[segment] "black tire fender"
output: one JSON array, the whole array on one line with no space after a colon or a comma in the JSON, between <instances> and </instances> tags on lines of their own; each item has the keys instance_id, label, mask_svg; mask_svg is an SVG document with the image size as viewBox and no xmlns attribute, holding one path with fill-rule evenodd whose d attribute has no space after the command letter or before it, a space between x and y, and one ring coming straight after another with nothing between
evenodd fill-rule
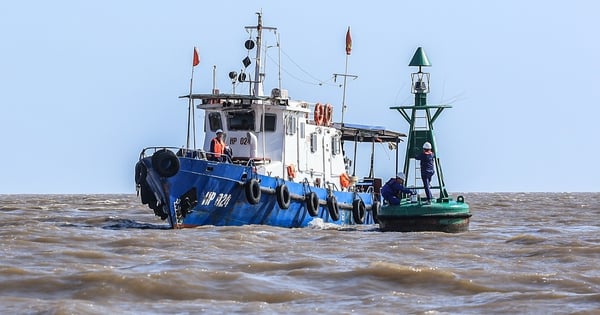
<instances>
[{"instance_id":1,"label":"black tire fender","mask_svg":"<svg viewBox=\"0 0 600 315\"><path fill-rule=\"evenodd\" d=\"M366 211L366 207L364 203L361 199L355 199L353 202L353 207L352 211L354 222L357 224L363 224L365 216Z\"/></svg>"},{"instance_id":2,"label":"black tire fender","mask_svg":"<svg viewBox=\"0 0 600 315\"><path fill-rule=\"evenodd\" d=\"M258 180L254 179L251 179L245 183L245 190L246 198L249 203L254 205L259 203L261 196L261 189Z\"/></svg>"},{"instance_id":3,"label":"black tire fender","mask_svg":"<svg viewBox=\"0 0 600 315\"><path fill-rule=\"evenodd\" d=\"M318 215L319 199L318 195L314 192L311 192L305 195L306 207L308 212L310 216L314 217Z\"/></svg>"},{"instance_id":4,"label":"black tire fender","mask_svg":"<svg viewBox=\"0 0 600 315\"><path fill-rule=\"evenodd\" d=\"M337 221L339 218L339 211L336 197L333 195L331 195L327 197L327 205L330 216L332 220Z\"/></svg>"},{"instance_id":5,"label":"black tire fender","mask_svg":"<svg viewBox=\"0 0 600 315\"><path fill-rule=\"evenodd\" d=\"M146 166L141 162L143 161L138 161L135 166L135 177L134 175L136 185L141 185L143 181L145 184L147 172Z\"/></svg>"},{"instance_id":6,"label":"black tire fender","mask_svg":"<svg viewBox=\"0 0 600 315\"><path fill-rule=\"evenodd\" d=\"M282 184L278 186L277 186L275 192L276 190L276 195L278 204L281 209L288 209L290 205L291 200L291 196L288 188L286 184Z\"/></svg>"},{"instance_id":7,"label":"black tire fender","mask_svg":"<svg viewBox=\"0 0 600 315\"><path fill-rule=\"evenodd\" d=\"M178 158L171 150L163 149L156 152L152 155L152 166L159 175L163 177L171 177L178 173L180 167L180 163Z\"/></svg>"},{"instance_id":8,"label":"black tire fender","mask_svg":"<svg viewBox=\"0 0 600 315\"><path fill-rule=\"evenodd\" d=\"M153 193L146 183L142 183L140 187L140 196L142 204L154 205L157 201Z\"/></svg>"},{"instance_id":9,"label":"black tire fender","mask_svg":"<svg viewBox=\"0 0 600 315\"><path fill-rule=\"evenodd\" d=\"M371 210L374 223L379 223L378 218L377 216L381 206L381 203L377 200L373 201L373 202Z\"/></svg>"}]
</instances>

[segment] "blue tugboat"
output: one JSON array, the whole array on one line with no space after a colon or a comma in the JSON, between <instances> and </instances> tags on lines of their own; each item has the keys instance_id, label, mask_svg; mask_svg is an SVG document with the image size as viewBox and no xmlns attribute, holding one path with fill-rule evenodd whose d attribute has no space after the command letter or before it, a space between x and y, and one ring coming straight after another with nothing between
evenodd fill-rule
<instances>
[{"instance_id":1,"label":"blue tugboat","mask_svg":"<svg viewBox=\"0 0 600 315\"><path fill-rule=\"evenodd\" d=\"M205 225L232 226L251 224L262 224L283 227L305 227L317 217L324 222L346 225L375 223L380 200L381 179L373 177L372 168L368 176L360 178L355 175L355 167L350 173L351 161L344 153L343 144L354 142L391 142L397 145L406 135L376 126L345 124L333 122L333 107L328 104L291 99L286 89L274 88L268 96L263 93L264 74L261 65L262 40L263 32L275 29L262 25L262 17L259 12L257 26L246 27L251 37L244 43L249 55L255 49L255 58L245 57L242 62L246 68L240 73L230 72L228 77L232 80L233 94L221 94L215 87L210 94L191 94L180 97L189 100L188 141L187 147L158 146L143 148L135 168L136 187L142 203L148 205L157 216L168 221L172 229ZM203 126L206 134L202 148L195 148L195 135L190 142L190 134L195 132L194 109L204 110ZM224 143L233 153L228 155L210 145L214 136L226 132L227 138ZM246 94L235 94L235 87L247 90ZM254 62L254 73L247 73L248 66Z\"/></svg>"},{"instance_id":2,"label":"blue tugboat","mask_svg":"<svg viewBox=\"0 0 600 315\"><path fill-rule=\"evenodd\" d=\"M423 49L419 46L408 66L418 66L418 73L412 73L411 91L415 96L414 105L389 107L398 111L410 126L407 143L404 167L404 173L407 178L407 185L411 185L418 190L427 188L422 184L420 164L417 159L422 149L432 150L434 154L432 171L437 174L437 183L429 188L439 190L439 197L431 200L427 199L422 199L420 195L403 196L399 205L383 204L377 216L381 231L398 231L402 232L423 231L463 232L468 230L471 214L468 205L465 201L463 196L458 196L454 201L449 195L445 186L439 154L434 135L433 123L439 116L444 109L452 107L448 105L427 105L427 96L429 92L430 74L422 71L422 67L431 66Z\"/></svg>"}]
</instances>

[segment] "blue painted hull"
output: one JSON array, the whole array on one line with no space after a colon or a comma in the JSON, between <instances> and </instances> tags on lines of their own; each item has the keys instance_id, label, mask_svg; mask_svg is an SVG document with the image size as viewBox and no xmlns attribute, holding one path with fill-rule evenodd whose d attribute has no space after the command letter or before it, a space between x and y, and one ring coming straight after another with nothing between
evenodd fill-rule
<instances>
[{"instance_id":1,"label":"blue painted hull","mask_svg":"<svg viewBox=\"0 0 600 315\"><path fill-rule=\"evenodd\" d=\"M374 198L372 193L340 191L329 191L324 188L310 186L306 183L297 183L273 177L256 174L253 167L178 156L180 166L178 172L170 177L161 176L153 167L151 157L143 157L137 165L144 168L144 173L138 176L136 171L136 180L141 188L142 202L154 209L156 214L169 221L172 228L178 228L208 225L225 226L237 226L251 224L259 224L283 227L305 227L316 218L320 218L326 223L333 223L341 225L371 224L375 222L372 212ZM256 204L251 203L246 186L252 178L259 183L261 192ZM289 208L283 209L278 201L276 188L281 185L286 185L289 191ZM305 198L311 191L317 194L319 201L313 212L314 216L310 216L309 203ZM326 201L330 194L335 195L337 219L332 213L332 205ZM363 213L356 206L356 199L364 201Z\"/></svg>"}]
</instances>

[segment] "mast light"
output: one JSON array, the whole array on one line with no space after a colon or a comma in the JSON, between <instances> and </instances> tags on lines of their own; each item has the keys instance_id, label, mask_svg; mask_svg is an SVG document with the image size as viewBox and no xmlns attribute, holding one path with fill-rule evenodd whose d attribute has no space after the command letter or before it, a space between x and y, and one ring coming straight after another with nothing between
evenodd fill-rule
<instances>
[{"instance_id":1,"label":"mast light","mask_svg":"<svg viewBox=\"0 0 600 315\"><path fill-rule=\"evenodd\" d=\"M421 67L427 67L432 66L428 59L427 55L422 47L418 47L416 51L409 64L409 66L418 66L420 70L416 73L412 73L412 94L423 94L429 92L429 73L423 72Z\"/></svg>"}]
</instances>

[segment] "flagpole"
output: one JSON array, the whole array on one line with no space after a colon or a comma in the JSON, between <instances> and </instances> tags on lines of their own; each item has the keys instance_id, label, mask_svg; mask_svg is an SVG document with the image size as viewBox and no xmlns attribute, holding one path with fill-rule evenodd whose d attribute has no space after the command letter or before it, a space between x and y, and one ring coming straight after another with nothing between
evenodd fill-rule
<instances>
[{"instance_id":1,"label":"flagpole","mask_svg":"<svg viewBox=\"0 0 600 315\"><path fill-rule=\"evenodd\" d=\"M195 152L196 148L196 136L195 117L195 109L191 95L192 95L192 89L193 83L192 85L193 79L193 72L194 74L193 68L195 67L192 67L192 71L190 89L190 102L192 126L193 144L193 148Z\"/></svg>"},{"instance_id":2,"label":"flagpole","mask_svg":"<svg viewBox=\"0 0 600 315\"><path fill-rule=\"evenodd\" d=\"M345 102L346 98L346 91L347 77L351 77L354 79L358 78L358 76L348 74L348 65L349 57L351 53L352 45L352 41L350 32L350 28L349 26L346 35L346 52L345 69L344 74L340 74L334 73L334 82L337 82L337 76L343 76L343 89L342 108L341 127L344 128L344 118L347 107ZM342 150L344 150L343 147L344 143L343 138L341 142L342 146Z\"/></svg>"},{"instance_id":3,"label":"flagpole","mask_svg":"<svg viewBox=\"0 0 600 315\"><path fill-rule=\"evenodd\" d=\"M186 149L190 150L190 132L191 118L192 112L191 114L192 102L192 94L193 74L193 66L192 68L190 84L190 89L188 101L188 108L187 127L186 147Z\"/></svg>"},{"instance_id":4,"label":"flagpole","mask_svg":"<svg viewBox=\"0 0 600 315\"><path fill-rule=\"evenodd\" d=\"M346 54L345 67L343 83L343 93L342 106L342 110L341 125L343 128L344 124L344 116L347 107L345 103L346 95L346 85L348 73L348 66L349 54Z\"/></svg>"},{"instance_id":5,"label":"flagpole","mask_svg":"<svg viewBox=\"0 0 600 315\"><path fill-rule=\"evenodd\" d=\"M193 149L196 150L195 122L194 108L192 96L194 71L195 66L199 64L199 59L196 47L194 47L193 54L193 59L191 73L190 85L189 92L188 115L187 130L186 149L190 150L190 132L192 132L193 142Z\"/></svg>"},{"instance_id":6,"label":"flagpole","mask_svg":"<svg viewBox=\"0 0 600 315\"><path fill-rule=\"evenodd\" d=\"M334 80L335 82L338 76L343 76L343 88L342 109L341 126L344 127L344 118L347 107L345 102L346 98L346 91L347 77L351 77L356 80L357 76L355 75L348 75L348 63L352 48L352 42L350 30L350 25L348 27L345 40L346 42L345 48L346 52L345 69L344 74L334 74ZM343 139L342 144L343 146Z\"/></svg>"},{"instance_id":7,"label":"flagpole","mask_svg":"<svg viewBox=\"0 0 600 315\"><path fill-rule=\"evenodd\" d=\"M186 149L190 150L190 140L191 124L193 113L192 114L193 108L192 94L193 80L194 70L194 66L192 66L189 92L188 113L187 128L187 132Z\"/></svg>"}]
</instances>

